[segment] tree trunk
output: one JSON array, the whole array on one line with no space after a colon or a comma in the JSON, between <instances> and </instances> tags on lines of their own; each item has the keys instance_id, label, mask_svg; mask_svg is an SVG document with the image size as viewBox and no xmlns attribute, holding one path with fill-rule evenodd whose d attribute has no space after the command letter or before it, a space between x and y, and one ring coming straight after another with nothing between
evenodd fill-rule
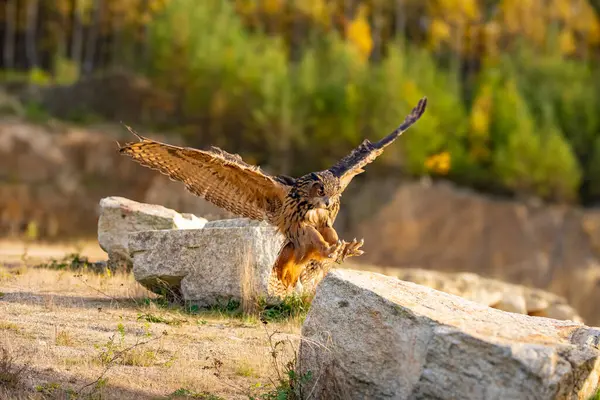
<instances>
[{"instance_id":1,"label":"tree trunk","mask_svg":"<svg viewBox=\"0 0 600 400\"><path fill-rule=\"evenodd\" d=\"M14 68L14 48L15 38L17 19L16 0L6 0L5 9L6 20L5 23L5 30L3 50L3 54L4 68L9 69Z\"/></svg>"},{"instance_id":2,"label":"tree trunk","mask_svg":"<svg viewBox=\"0 0 600 400\"><path fill-rule=\"evenodd\" d=\"M37 25L39 6L39 0L29 0L27 7L27 19L26 42L26 51L29 68L38 67L38 61L36 45L36 39Z\"/></svg>"},{"instance_id":3,"label":"tree trunk","mask_svg":"<svg viewBox=\"0 0 600 400\"><path fill-rule=\"evenodd\" d=\"M395 26L395 37L401 39L401 43L403 44L405 40L406 22L406 12L405 7L404 0L397 0L395 17L396 21Z\"/></svg>"},{"instance_id":4,"label":"tree trunk","mask_svg":"<svg viewBox=\"0 0 600 400\"><path fill-rule=\"evenodd\" d=\"M122 28L121 15L113 15L112 27L113 27L112 39L111 37L112 46L110 58L110 64L109 68L116 67L114 66L120 67L121 60L120 60L122 40Z\"/></svg>"},{"instance_id":5,"label":"tree trunk","mask_svg":"<svg viewBox=\"0 0 600 400\"><path fill-rule=\"evenodd\" d=\"M375 62L379 62L381 60L382 50L382 26L384 23L385 18L381 10L383 7L378 1L373 3L372 8L372 14L373 28L372 37L373 45L371 54L370 59Z\"/></svg>"},{"instance_id":6,"label":"tree trunk","mask_svg":"<svg viewBox=\"0 0 600 400\"><path fill-rule=\"evenodd\" d=\"M148 65L149 57L149 23L145 20L143 20L141 28L141 39L137 43L137 51L138 55L137 60L137 66L143 69ZM140 14L143 16L150 13L149 4L149 0L142 0L140 6Z\"/></svg>"},{"instance_id":7,"label":"tree trunk","mask_svg":"<svg viewBox=\"0 0 600 400\"><path fill-rule=\"evenodd\" d=\"M98 37L99 26L101 18L102 6L102 0L93 0L93 18L89 33L87 38L87 42L85 52L85 59L83 65L83 75L90 75L94 68L94 60L96 53L96 48Z\"/></svg>"},{"instance_id":8,"label":"tree trunk","mask_svg":"<svg viewBox=\"0 0 600 400\"><path fill-rule=\"evenodd\" d=\"M71 46L71 58L76 64L80 64L82 59L83 37L81 15L81 9L80 0L74 0L73 13L73 26Z\"/></svg>"}]
</instances>

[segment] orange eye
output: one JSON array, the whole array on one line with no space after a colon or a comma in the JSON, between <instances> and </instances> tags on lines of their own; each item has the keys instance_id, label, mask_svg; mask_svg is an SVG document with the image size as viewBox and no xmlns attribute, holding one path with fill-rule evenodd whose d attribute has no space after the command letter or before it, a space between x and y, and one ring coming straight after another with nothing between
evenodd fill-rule
<instances>
[{"instance_id":1,"label":"orange eye","mask_svg":"<svg viewBox=\"0 0 600 400\"><path fill-rule=\"evenodd\" d=\"M325 189L321 186L318 191L318 195L321 196L323 196L325 194L324 190Z\"/></svg>"}]
</instances>

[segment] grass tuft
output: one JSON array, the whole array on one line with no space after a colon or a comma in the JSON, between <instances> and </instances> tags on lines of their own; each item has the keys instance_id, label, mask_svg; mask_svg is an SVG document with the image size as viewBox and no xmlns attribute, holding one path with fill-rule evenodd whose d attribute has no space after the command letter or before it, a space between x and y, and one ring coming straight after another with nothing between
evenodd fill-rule
<instances>
[{"instance_id":1,"label":"grass tuft","mask_svg":"<svg viewBox=\"0 0 600 400\"><path fill-rule=\"evenodd\" d=\"M194 399L211 400L225 400L221 397L207 392L195 392L191 390L185 388L181 388L176 390L167 397L170 399L179 399L184 398L186 399L190 398Z\"/></svg>"},{"instance_id":2,"label":"grass tuft","mask_svg":"<svg viewBox=\"0 0 600 400\"><path fill-rule=\"evenodd\" d=\"M77 343L75 339L68 331L62 330L55 333L55 345L60 346L74 347Z\"/></svg>"},{"instance_id":3,"label":"grass tuft","mask_svg":"<svg viewBox=\"0 0 600 400\"><path fill-rule=\"evenodd\" d=\"M10 389L16 388L20 384L24 377L24 376L28 369L27 363L18 366L17 358L11 355L7 349L2 347L0 350L0 386Z\"/></svg>"}]
</instances>

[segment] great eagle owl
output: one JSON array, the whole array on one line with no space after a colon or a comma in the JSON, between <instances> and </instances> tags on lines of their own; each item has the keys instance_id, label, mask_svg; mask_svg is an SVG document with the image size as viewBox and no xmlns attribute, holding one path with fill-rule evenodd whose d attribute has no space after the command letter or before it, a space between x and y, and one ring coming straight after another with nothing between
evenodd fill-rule
<instances>
[{"instance_id":1,"label":"great eagle owl","mask_svg":"<svg viewBox=\"0 0 600 400\"><path fill-rule=\"evenodd\" d=\"M327 170L310 173L298 178L294 178L282 175L274 176L264 173L259 167L245 163L239 155L233 155L215 147L205 150L169 145L140 136L127 127L140 141L119 147L120 153L127 155L140 164L165 174L173 180L182 182L190 192L234 214L256 220L263 220L275 226L286 238L273 268L277 276L285 287L295 286L304 267L311 261L333 260L340 263L348 257L362 255L363 240L347 242L339 239L333 225L340 208L340 196L354 176L364 172L363 168L382 154L383 150L420 118L426 109L427 99L422 98L400 126L384 138L374 143L365 140L349 154Z\"/></svg>"}]
</instances>

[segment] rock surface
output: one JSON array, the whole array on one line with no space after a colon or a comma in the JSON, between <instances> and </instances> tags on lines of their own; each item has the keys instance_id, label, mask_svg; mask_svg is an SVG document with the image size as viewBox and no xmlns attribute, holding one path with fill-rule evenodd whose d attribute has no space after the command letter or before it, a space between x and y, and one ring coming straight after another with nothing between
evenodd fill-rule
<instances>
[{"instance_id":1,"label":"rock surface","mask_svg":"<svg viewBox=\"0 0 600 400\"><path fill-rule=\"evenodd\" d=\"M557 319L566 319L580 322L584 322L575 309L568 304L565 298L543 290L508 283L497 280L485 278L473 273L452 273L414 268L376 268L375 272L380 272L386 275L398 277L399 279L430 287L437 290L455 295L483 304L487 306L505 311Z\"/></svg>"},{"instance_id":2,"label":"rock surface","mask_svg":"<svg viewBox=\"0 0 600 400\"><path fill-rule=\"evenodd\" d=\"M233 300L242 302L259 296L268 297L272 267L284 238L272 227L258 226L245 226L243 221L234 221L228 223L235 226L216 226L187 230L164 230L140 232L130 234L129 247L133 260L133 271L135 279L151 290L159 293L166 287L180 293L184 300L200 306L208 306Z\"/></svg>"},{"instance_id":3,"label":"rock surface","mask_svg":"<svg viewBox=\"0 0 600 400\"><path fill-rule=\"evenodd\" d=\"M311 392L314 399L407 399L424 398L447 399L586 399L593 394L598 385L600 370L600 329L587 327L579 323L508 313L423 286L370 272L346 270L336 270L329 273L321 283L303 327L297 369L303 376L310 370L312 379L302 387L306 393Z\"/></svg>"},{"instance_id":4,"label":"rock surface","mask_svg":"<svg viewBox=\"0 0 600 400\"><path fill-rule=\"evenodd\" d=\"M124 262L128 268L132 266L128 242L130 232L169 229L198 229L203 227L207 221L190 214L181 214L173 210L157 205L141 203L121 197L107 197L100 200L100 215L98 223L98 239L100 247L109 254L109 265L114 266Z\"/></svg>"},{"instance_id":5,"label":"rock surface","mask_svg":"<svg viewBox=\"0 0 600 400\"><path fill-rule=\"evenodd\" d=\"M247 218L233 218L231 219L223 219L210 221L206 223L205 228L221 227L225 228L238 227L271 227L271 225L264 221L258 221Z\"/></svg>"}]
</instances>

